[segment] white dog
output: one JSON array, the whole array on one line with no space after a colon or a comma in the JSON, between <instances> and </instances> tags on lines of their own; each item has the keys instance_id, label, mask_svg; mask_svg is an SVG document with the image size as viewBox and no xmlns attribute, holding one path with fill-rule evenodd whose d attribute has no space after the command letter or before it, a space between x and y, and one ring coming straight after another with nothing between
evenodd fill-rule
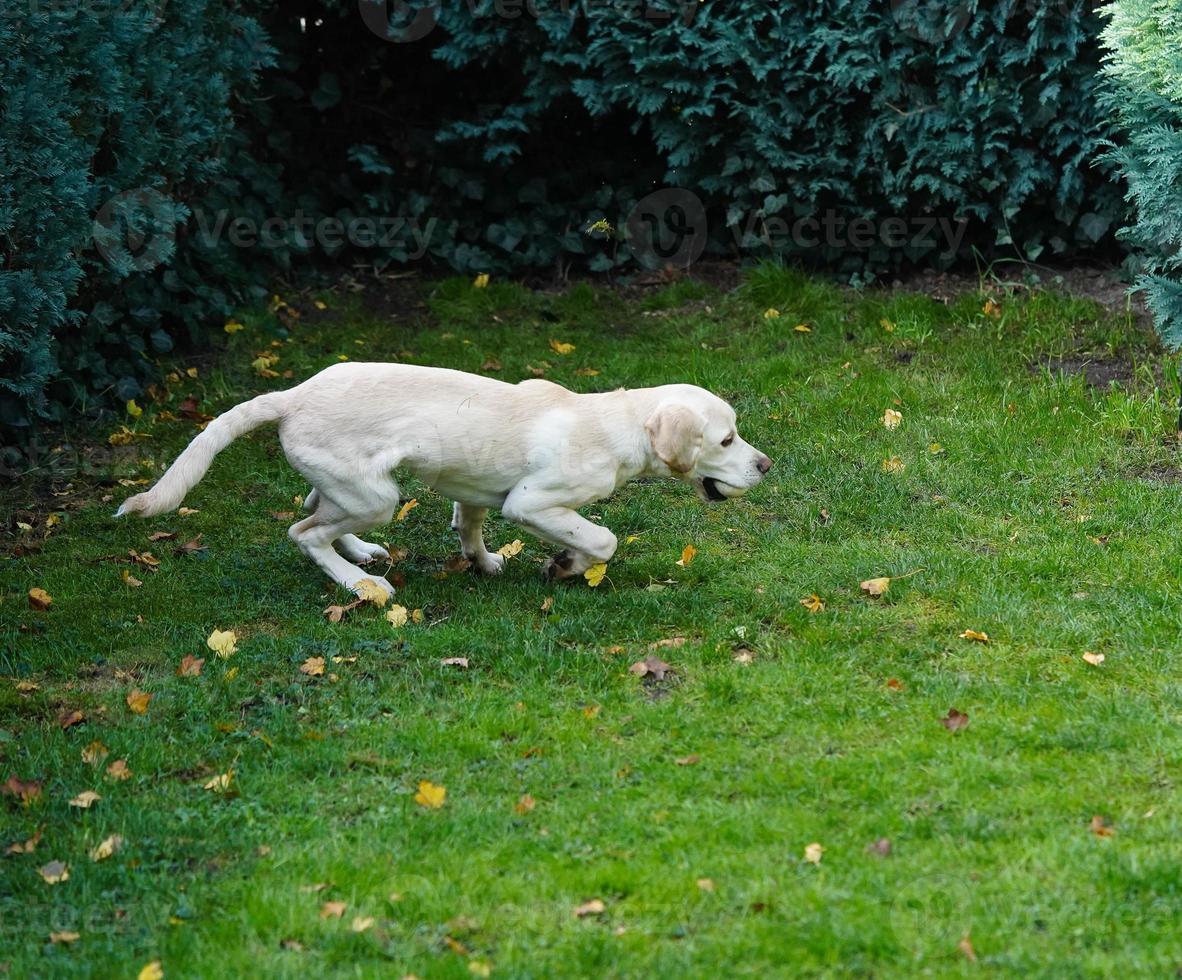
<instances>
[{"instance_id":1,"label":"white dog","mask_svg":"<svg viewBox=\"0 0 1182 980\"><path fill-rule=\"evenodd\" d=\"M576 509L608 496L627 481L641 477L674 477L693 485L704 502L739 496L760 481L773 462L737 435L735 411L721 399L699 387L685 384L579 395L546 380L527 380L516 385L452 370L397 364L347 362L331 366L293 389L259 396L222 414L191 442L154 487L125 501L116 514L156 515L175 509L205 473L215 455L237 437L268 422L278 421L280 440L289 462L313 485L304 505L310 515L290 527L289 536L332 580L353 591L368 575L358 564L389 556L385 549L355 536L390 521L400 499L392 471L401 465L455 503L453 522L465 557L486 575L502 572L504 558L487 550L482 534L488 508L499 508L504 517L563 550L544 567L547 578L569 578L613 557L618 541L612 532L581 517Z\"/></svg>"}]
</instances>

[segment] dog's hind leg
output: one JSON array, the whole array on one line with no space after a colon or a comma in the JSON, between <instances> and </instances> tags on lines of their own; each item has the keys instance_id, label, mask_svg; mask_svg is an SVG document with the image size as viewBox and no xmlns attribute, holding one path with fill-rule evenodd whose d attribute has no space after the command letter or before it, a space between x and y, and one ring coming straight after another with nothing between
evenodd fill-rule
<instances>
[{"instance_id":1,"label":"dog's hind leg","mask_svg":"<svg viewBox=\"0 0 1182 980\"><path fill-rule=\"evenodd\" d=\"M355 532L361 532L388 522L392 517L398 502L398 489L390 480L385 486L367 487L365 493L338 493L343 499L340 503L319 492L314 512L290 528L289 535L305 555L312 559L333 581L355 592L361 579L369 579L393 594L393 588L386 581L367 572L334 550L332 544L349 538L364 544L354 537Z\"/></svg>"},{"instance_id":2,"label":"dog's hind leg","mask_svg":"<svg viewBox=\"0 0 1182 980\"><path fill-rule=\"evenodd\" d=\"M334 542L335 547L348 560L360 565L368 563L378 559L389 560L390 555L387 549L380 545L367 542L362 540L354 534L344 534ZM321 500L319 489L312 488L304 500L303 509L311 514L316 512Z\"/></svg>"},{"instance_id":3,"label":"dog's hind leg","mask_svg":"<svg viewBox=\"0 0 1182 980\"><path fill-rule=\"evenodd\" d=\"M503 571L506 559L501 555L489 552L483 539L483 527L489 508L477 507L456 502L453 511L452 529L458 532L464 557L473 563L481 573L488 575L497 575Z\"/></svg>"}]
</instances>

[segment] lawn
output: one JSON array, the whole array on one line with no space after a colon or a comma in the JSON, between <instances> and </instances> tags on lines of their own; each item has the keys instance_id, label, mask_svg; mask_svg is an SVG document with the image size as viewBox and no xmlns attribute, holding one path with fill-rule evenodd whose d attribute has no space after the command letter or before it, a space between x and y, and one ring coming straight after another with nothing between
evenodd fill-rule
<instances>
[{"instance_id":1,"label":"lawn","mask_svg":"<svg viewBox=\"0 0 1182 980\"><path fill-rule=\"evenodd\" d=\"M0 581L0 780L41 781L40 792L0 797L0 846L41 837L33 850L0 858L0 966L16 977L131 976L156 959L167 976L671 977L676 976L1164 976L1182 966L1182 790L1180 467L1174 429L1177 375L1130 320L1082 300L1003 288L945 303L905 292L854 293L766 267L729 295L689 280L633 293L575 286L558 295L458 280L422 286L397 318L363 292L288 296L289 309L247 311L217 356L185 360L112 447L119 424L69 433L59 455L86 462L78 474L34 475L2 490L7 532ZM601 585L543 583L544 545L493 518L489 547L525 542L502 577L484 580L455 567L449 503L409 479L403 489L419 505L372 537L406 553L388 573L413 620L396 628L372 605L331 623L321 610L348 600L297 552L284 533L305 487L283 459L273 429L261 429L227 449L185 503L194 513L114 522L114 506L164 467L196 432L195 416L292 383L344 357L443 365L519 381L535 372L580 391L691 380L733 401L744 437L777 461L768 478L742 501L705 507L681 484L635 484L590 510L622 540ZM222 659L205 646L212 630L233 630L238 651ZM1099 390L1075 367L1089 358L1121 382ZM663 681L628 670L652 654L672 667ZM415 801L423 780L447 791L441 808ZM90 852L113 834L122 846L99 862ZM877 598L859 587L876 576L894 579ZM69 879L48 884L40 870L66 863ZM197 676L177 676L185 656L205 659ZM29 608L33 587L53 597L48 610ZM102 797L87 809L69 803L87 789ZM134 691L152 695L142 714L127 703ZM122 759L130 778L107 774Z\"/></svg>"}]
</instances>

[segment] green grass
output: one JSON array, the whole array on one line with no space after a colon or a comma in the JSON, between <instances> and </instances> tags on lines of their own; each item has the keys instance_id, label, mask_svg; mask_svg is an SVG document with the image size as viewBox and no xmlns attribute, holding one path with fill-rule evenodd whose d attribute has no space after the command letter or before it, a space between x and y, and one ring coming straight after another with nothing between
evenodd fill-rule
<instances>
[{"instance_id":1,"label":"green grass","mask_svg":"<svg viewBox=\"0 0 1182 980\"><path fill-rule=\"evenodd\" d=\"M996 318L976 295L948 306L911 294L853 294L766 267L733 296L684 282L639 300L578 285L560 296L451 280L424 290L428 308L414 322L382 320L337 295L288 330L265 311L130 425L151 437L103 455L108 429L73 434L73 446L107 478L25 482L4 490L9 556L0 566L0 778L43 779L43 797L28 807L0 797L0 845L45 830L36 851L0 863L0 960L13 976L130 976L156 958L168 976L471 976L488 965L494 977L845 976L1163 976L1182 966L1182 897L1180 483L1148 478L1177 465L1171 387L1137 330L1086 302L1042 294L1002 297ZM265 429L231 446L185 503L199 513L132 523L109 517L128 489L111 481L154 477L195 432L193 422L160 420L192 394L209 413L288 381L256 378L249 361L275 339L282 370L301 378L345 355L479 370L492 357L512 381L547 362L546 377L581 391L691 380L734 402L744 436L778 462L766 481L741 502L705 507L680 484L633 485L591 509L625 541L600 588L542 583L543 545L495 519L488 528L493 548L522 536L526 548L495 581L441 572L455 549L446 501L408 480L419 507L375 536L407 551L398 601L425 618L396 631L371 607L331 625L320 610L343 599L286 539L283 513L305 489ZM1078 350L1132 361L1131 380L1104 393L1030 365ZM652 642L686 637L660 653L675 669L669 682L648 687L627 671ZM98 738L135 773L112 783L80 756ZM239 652L220 661L203 646L213 628L236 630ZM430 812L413 801L420 779L447 786L446 805ZM159 572L100 560L132 549L157 555ZM862 595L862 579L909 574L879 600ZM87 850L116 832L126 843L114 858L95 864ZM46 885L37 869L55 858L70 864L69 881ZM237 796L203 790L209 777L233 769ZM146 716L130 713L124 698L135 687L154 695ZM200 677L175 676L185 654L208 656ZM300 664L321 655L336 678L304 676ZM33 586L54 596L48 612L26 608ZM207 550L178 557L173 546L200 533ZM939 723L954 706L971 720L954 734ZM88 811L67 804L86 788L104 797ZM47 943L52 929L80 932L72 946ZM595 898L605 913L580 919L571 910ZM62 709L82 710L85 722L60 730ZM342 919L319 916L328 900L347 903ZM811 615L798 600L816 592L826 609ZM551 337L578 345L568 357L548 350ZM1112 837L1088 830L1095 814L1114 825ZM889 407L904 415L893 433L880 420ZM803 859L811 842L825 847L819 866ZM988 645L959 638L967 628L988 632ZM687 568L675 563L691 542L699 554ZM468 656L469 670L441 666L440 660ZM373 928L354 934L354 916L373 917ZM865 850L885 836L889 857ZM977 962L957 948L969 935Z\"/></svg>"}]
</instances>

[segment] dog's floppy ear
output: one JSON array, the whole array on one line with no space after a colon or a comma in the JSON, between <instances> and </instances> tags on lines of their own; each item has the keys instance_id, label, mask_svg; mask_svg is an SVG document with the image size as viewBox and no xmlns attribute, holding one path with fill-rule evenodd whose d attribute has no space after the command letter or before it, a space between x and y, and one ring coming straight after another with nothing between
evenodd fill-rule
<instances>
[{"instance_id":1,"label":"dog's floppy ear","mask_svg":"<svg viewBox=\"0 0 1182 980\"><path fill-rule=\"evenodd\" d=\"M674 472L687 473L692 469L701 452L706 420L704 416L687 405L676 403L667 403L658 407L645 423L645 428L654 451L658 458Z\"/></svg>"}]
</instances>

